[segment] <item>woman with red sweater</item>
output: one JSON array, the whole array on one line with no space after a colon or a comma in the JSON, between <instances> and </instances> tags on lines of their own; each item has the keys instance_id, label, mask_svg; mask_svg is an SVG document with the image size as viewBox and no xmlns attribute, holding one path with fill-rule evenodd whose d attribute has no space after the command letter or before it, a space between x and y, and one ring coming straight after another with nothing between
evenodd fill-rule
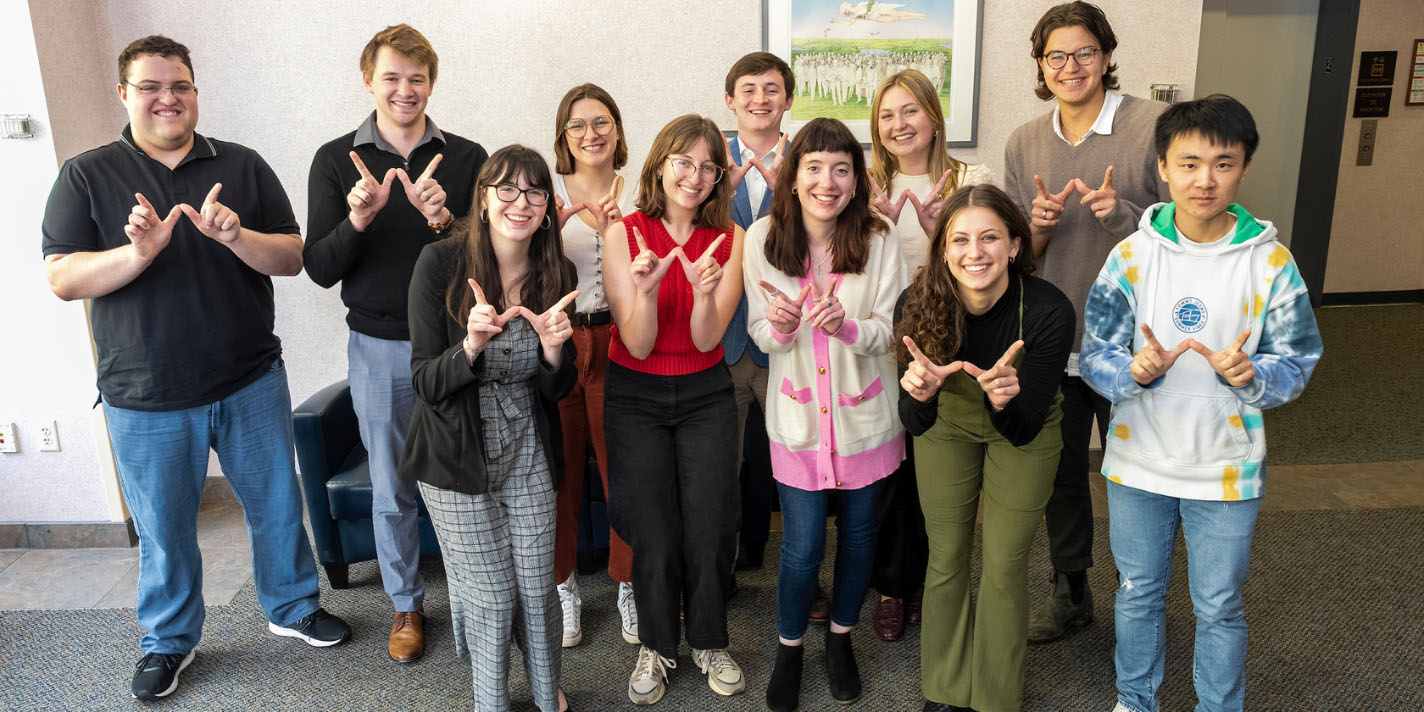
<instances>
[{"instance_id":1,"label":"woman with red sweater","mask_svg":"<svg viewBox=\"0 0 1424 712\"><path fill-rule=\"evenodd\" d=\"M736 410L720 340L742 296L742 232L730 218L731 186L721 180L727 168L722 136L714 121L690 114L673 120L657 135L642 171L635 211L607 230L605 284L613 321L605 386L605 437L607 448L610 521L635 552L632 575L642 645L627 691L634 704L654 704L665 694L668 669L676 667L681 613L685 606L686 635L695 661L716 693L729 696L745 690L744 675L728 653L725 585L733 566L740 501L737 474Z\"/></svg>"}]
</instances>

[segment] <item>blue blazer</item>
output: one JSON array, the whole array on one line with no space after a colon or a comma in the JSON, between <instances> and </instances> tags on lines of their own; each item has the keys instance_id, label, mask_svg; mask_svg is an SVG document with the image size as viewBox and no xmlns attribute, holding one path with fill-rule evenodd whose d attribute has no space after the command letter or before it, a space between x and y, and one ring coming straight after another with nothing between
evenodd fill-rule
<instances>
[{"instance_id":1,"label":"blue blazer","mask_svg":"<svg viewBox=\"0 0 1424 712\"><path fill-rule=\"evenodd\" d=\"M754 364L763 368L768 367L768 357L749 339L748 326L748 308L745 293L741 299L721 341L724 348L724 360L729 366L740 359L744 351L749 351ZM747 188L744 181L738 185L732 203L733 222L745 231L752 222L752 215ZM733 138L729 143L733 160L736 165L740 166L742 161L741 153L742 149L737 138ZM758 214L765 216L770 208L772 196L771 186L767 187ZM758 286L744 284L744 291Z\"/></svg>"}]
</instances>

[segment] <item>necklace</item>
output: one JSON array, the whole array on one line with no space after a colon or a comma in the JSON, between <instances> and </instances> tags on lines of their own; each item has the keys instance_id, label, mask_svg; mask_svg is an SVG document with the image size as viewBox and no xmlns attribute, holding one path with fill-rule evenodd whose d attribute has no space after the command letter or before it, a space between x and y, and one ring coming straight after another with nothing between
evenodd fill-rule
<instances>
[{"instance_id":1,"label":"necklace","mask_svg":"<svg viewBox=\"0 0 1424 712\"><path fill-rule=\"evenodd\" d=\"M813 270L816 275L824 276L827 272L826 262L830 259L832 255L831 251L827 249L825 256L818 260L812 263Z\"/></svg>"}]
</instances>

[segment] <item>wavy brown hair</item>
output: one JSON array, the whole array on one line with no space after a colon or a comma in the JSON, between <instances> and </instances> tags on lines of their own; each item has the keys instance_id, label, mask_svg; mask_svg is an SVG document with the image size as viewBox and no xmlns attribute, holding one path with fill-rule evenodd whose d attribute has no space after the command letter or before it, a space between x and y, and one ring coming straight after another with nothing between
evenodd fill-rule
<instances>
[{"instance_id":1,"label":"wavy brown hair","mask_svg":"<svg viewBox=\"0 0 1424 712\"><path fill-rule=\"evenodd\" d=\"M851 158L853 174L856 178L854 194L838 217L830 239L833 272L841 274L858 274L863 272L868 258L870 237L888 235L888 225L871 213L869 206L870 186L865 170L864 154L857 139L841 121L823 117L812 120L797 132L791 143L773 191L768 234L763 251L769 264L785 274L794 277L805 277L808 248L801 204L795 188L801 160L807 154L817 152L839 152L848 154Z\"/></svg>"},{"instance_id":2,"label":"wavy brown hair","mask_svg":"<svg viewBox=\"0 0 1424 712\"><path fill-rule=\"evenodd\" d=\"M1030 35L1031 55L1035 61L1037 73L1035 95L1046 102L1056 97L1046 84L1042 65L1037 61L1044 56L1047 40L1054 30L1074 26L1081 27L1097 40L1104 60L1116 49L1118 42L1111 26L1100 7L1086 2L1076 1L1055 6L1046 11L1036 24ZM1116 74L1117 64L1108 64L1101 82L1105 90L1119 90L1119 82Z\"/></svg>"},{"instance_id":3,"label":"wavy brown hair","mask_svg":"<svg viewBox=\"0 0 1424 712\"><path fill-rule=\"evenodd\" d=\"M546 190L551 198L544 211L548 226L536 231L529 241L529 270L521 291L521 304L536 312L543 312L576 287L574 276L567 270L558 219L548 213L552 205L553 187L550 173L542 156L534 149L520 145L511 145L498 150L485 161L478 176L472 202L480 215L461 220L454 233L465 244L455 254L445 298L446 311L461 325L475 303L474 294L465 280L473 276L491 305L501 311L507 308L499 268L490 239L489 226L485 219L487 188L503 183L515 183L522 177L530 186Z\"/></svg>"},{"instance_id":4,"label":"wavy brown hair","mask_svg":"<svg viewBox=\"0 0 1424 712\"><path fill-rule=\"evenodd\" d=\"M600 102L607 108L614 125L617 141L613 156L613 169L621 169L628 161L628 150L621 113L616 103L608 92L595 84L587 83L572 87L560 101L556 114L556 135L554 145L554 152L556 159L555 171L564 176L575 172L574 160L565 138L572 107L579 100L587 99ZM592 132L592 126L585 129Z\"/></svg>"},{"instance_id":5,"label":"wavy brown hair","mask_svg":"<svg viewBox=\"0 0 1424 712\"><path fill-rule=\"evenodd\" d=\"M945 120L937 89L923 73L913 69L907 69L888 77L877 90L871 109L872 164L870 174L875 183L888 193L893 179L900 171L897 157L885 147L879 133L878 126L880 112L884 95L891 87L900 87L910 94L926 113L935 132L929 148L930 154L927 166L932 183L936 183L946 170L954 170L940 194L947 196L957 189L965 164L951 156L948 152L944 128ZM897 196L889 196L893 201Z\"/></svg>"},{"instance_id":6,"label":"wavy brown hair","mask_svg":"<svg viewBox=\"0 0 1424 712\"><path fill-rule=\"evenodd\" d=\"M715 184L709 196L703 201L694 217L694 226L724 229L732 226L731 207L733 191L725 176L728 165L728 153L723 135L712 120L695 114L687 114L674 119L658 133L647 156L640 178L636 207L651 219L661 219L666 211L666 196L663 190L660 172L671 169L664 166L670 156L686 154L699 140L705 141L713 163L721 168L724 173L723 178Z\"/></svg>"},{"instance_id":7,"label":"wavy brown hair","mask_svg":"<svg viewBox=\"0 0 1424 712\"><path fill-rule=\"evenodd\" d=\"M968 207L985 207L995 212L1004 223L1011 238L1019 243L1018 255L1008 265L1009 272L1022 277L1033 273L1036 267L1030 245L1030 227L1027 219L1010 197L991 183L962 187L948 198L936 223L929 247L929 259L914 277L906 292L900 320L895 324L896 356L902 364L913 360L903 342L903 336L910 336L925 355L937 365L951 362L963 345L966 309L957 292L957 284L945 260L949 228L957 214Z\"/></svg>"}]
</instances>

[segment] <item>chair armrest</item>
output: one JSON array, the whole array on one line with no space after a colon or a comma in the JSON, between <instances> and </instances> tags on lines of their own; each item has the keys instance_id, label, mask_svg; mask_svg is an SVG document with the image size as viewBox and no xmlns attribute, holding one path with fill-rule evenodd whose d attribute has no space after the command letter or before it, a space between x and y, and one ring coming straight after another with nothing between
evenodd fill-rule
<instances>
[{"instance_id":1,"label":"chair armrest","mask_svg":"<svg viewBox=\"0 0 1424 712\"><path fill-rule=\"evenodd\" d=\"M339 538L332 518L326 483L361 445L358 426L347 381L343 380L328 386L307 399L292 412L293 433L301 483L319 559L323 564L344 562Z\"/></svg>"}]
</instances>

